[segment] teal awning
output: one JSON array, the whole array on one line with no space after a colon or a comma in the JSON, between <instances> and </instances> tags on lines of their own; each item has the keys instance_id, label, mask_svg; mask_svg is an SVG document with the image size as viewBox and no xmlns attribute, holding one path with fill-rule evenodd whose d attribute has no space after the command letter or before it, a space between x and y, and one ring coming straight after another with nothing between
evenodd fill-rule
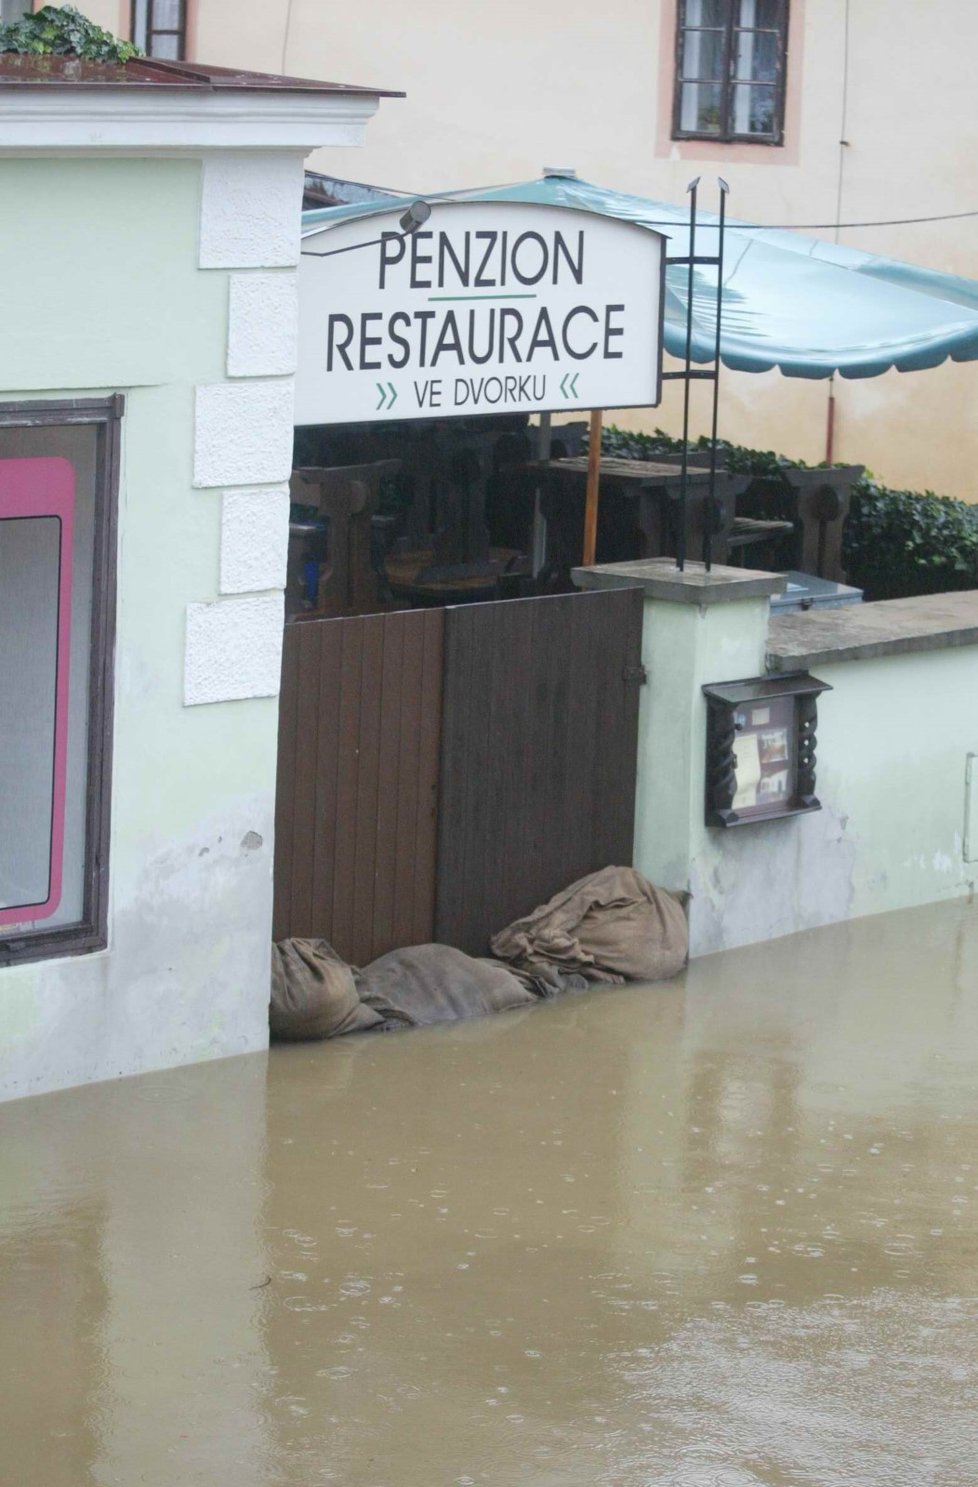
<instances>
[{"instance_id":1,"label":"teal awning","mask_svg":"<svg viewBox=\"0 0 978 1487\"><path fill-rule=\"evenodd\" d=\"M722 360L732 370L760 373L777 367L787 376L824 379L835 372L850 378L877 376L893 367L905 372L937 366L949 358L958 361L978 360L978 283L780 229L756 227L728 217L724 266ZM670 239L668 252L677 257L688 253L688 207L665 204L598 187L571 177L550 176L529 183L431 195L427 201L523 202L593 212L656 229ZM700 363L713 359L716 269L705 266L695 269L693 358ZM688 269L675 265L666 270L665 347L673 356L684 356ZM383 201L312 210L304 214L304 234L333 223L388 212L406 199L393 195ZM701 212L696 237L696 254L717 255L716 216Z\"/></svg>"}]
</instances>

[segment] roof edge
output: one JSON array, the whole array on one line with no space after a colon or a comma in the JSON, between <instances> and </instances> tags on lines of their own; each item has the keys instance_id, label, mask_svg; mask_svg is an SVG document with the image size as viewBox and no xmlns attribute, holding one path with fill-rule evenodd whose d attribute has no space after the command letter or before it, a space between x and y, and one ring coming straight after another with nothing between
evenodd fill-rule
<instances>
[{"instance_id":1,"label":"roof edge","mask_svg":"<svg viewBox=\"0 0 978 1487\"><path fill-rule=\"evenodd\" d=\"M265 91L199 88L45 88L13 88L4 93L0 119L0 155L204 153L221 149L288 150L306 155L319 146L354 146L363 144L367 124L379 107L382 96L368 92Z\"/></svg>"},{"instance_id":2,"label":"roof edge","mask_svg":"<svg viewBox=\"0 0 978 1487\"><path fill-rule=\"evenodd\" d=\"M88 90L97 89L152 91L184 90L336 96L403 97L405 93L388 89L237 69L214 65L152 58L135 58L126 63L94 62L75 57L0 52L0 89Z\"/></svg>"}]
</instances>

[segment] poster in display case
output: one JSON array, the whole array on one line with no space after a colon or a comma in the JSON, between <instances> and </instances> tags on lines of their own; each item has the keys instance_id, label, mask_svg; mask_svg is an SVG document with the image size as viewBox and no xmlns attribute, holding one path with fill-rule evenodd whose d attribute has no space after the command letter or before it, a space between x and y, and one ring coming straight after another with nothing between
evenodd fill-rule
<instances>
[{"instance_id":1,"label":"poster in display case","mask_svg":"<svg viewBox=\"0 0 978 1487\"><path fill-rule=\"evenodd\" d=\"M706 824L727 827L811 812L821 808L815 793L815 742L818 696L831 688L805 672L781 676L757 678L703 687L708 709L706 787Z\"/></svg>"}]
</instances>

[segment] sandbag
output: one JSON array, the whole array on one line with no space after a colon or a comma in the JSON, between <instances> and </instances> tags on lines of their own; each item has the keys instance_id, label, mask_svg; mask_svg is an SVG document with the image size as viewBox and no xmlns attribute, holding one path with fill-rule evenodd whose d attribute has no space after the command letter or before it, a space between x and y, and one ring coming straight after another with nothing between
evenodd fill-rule
<instances>
[{"instance_id":1,"label":"sandbag","mask_svg":"<svg viewBox=\"0 0 978 1487\"><path fill-rule=\"evenodd\" d=\"M381 1014L362 1004L356 988L353 972L324 939L292 938L273 945L271 998L269 1015L270 1031L273 1038L290 1041L321 1039L380 1026L384 1020Z\"/></svg>"},{"instance_id":2,"label":"sandbag","mask_svg":"<svg viewBox=\"0 0 978 1487\"><path fill-rule=\"evenodd\" d=\"M270 1027L273 1038L285 1040L324 1039L348 1033L468 1019L529 1006L597 982L652 981L675 975L687 961L688 939L683 898L654 887L632 869L608 868L584 878L493 938L494 959L476 959L448 946L428 944L392 951L359 970L348 966L324 939L290 939L273 946Z\"/></svg>"},{"instance_id":3,"label":"sandbag","mask_svg":"<svg viewBox=\"0 0 978 1487\"><path fill-rule=\"evenodd\" d=\"M540 998L506 967L490 960L473 958L454 948L436 944L427 944L390 952L354 974L357 991L362 1002L386 1022L396 1019L413 1026L479 1017L535 1004Z\"/></svg>"},{"instance_id":4,"label":"sandbag","mask_svg":"<svg viewBox=\"0 0 978 1487\"><path fill-rule=\"evenodd\" d=\"M655 887L634 869L609 867L581 879L526 916L495 935L490 942L493 956L526 970L551 964L564 973L577 972L593 982L655 981L677 975L688 959L688 930L683 897Z\"/></svg>"}]
</instances>

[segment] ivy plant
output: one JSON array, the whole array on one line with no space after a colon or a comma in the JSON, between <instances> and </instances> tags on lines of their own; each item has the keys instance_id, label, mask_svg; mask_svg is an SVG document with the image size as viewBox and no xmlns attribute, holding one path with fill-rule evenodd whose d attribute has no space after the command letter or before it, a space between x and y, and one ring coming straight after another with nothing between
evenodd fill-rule
<instances>
[{"instance_id":1,"label":"ivy plant","mask_svg":"<svg viewBox=\"0 0 978 1487\"><path fill-rule=\"evenodd\" d=\"M120 40L82 15L74 6L45 5L42 9L15 22L0 25L0 52L40 55L63 55L101 62L124 63L141 54L138 48L129 42Z\"/></svg>"},{"instance_id":2,"label":"ivy plant","mask_svg":"<svg viewBox=\"0 0 978 1487\"><path fill-rule=\"evenodd\" d=\"M850 513L844 533L843 558L849 582L864 589L867 598L886 599L978 588L978 509L965 502L927 492L889 489L866 477L855 487Z\"/></svg>"}]
</instances>

